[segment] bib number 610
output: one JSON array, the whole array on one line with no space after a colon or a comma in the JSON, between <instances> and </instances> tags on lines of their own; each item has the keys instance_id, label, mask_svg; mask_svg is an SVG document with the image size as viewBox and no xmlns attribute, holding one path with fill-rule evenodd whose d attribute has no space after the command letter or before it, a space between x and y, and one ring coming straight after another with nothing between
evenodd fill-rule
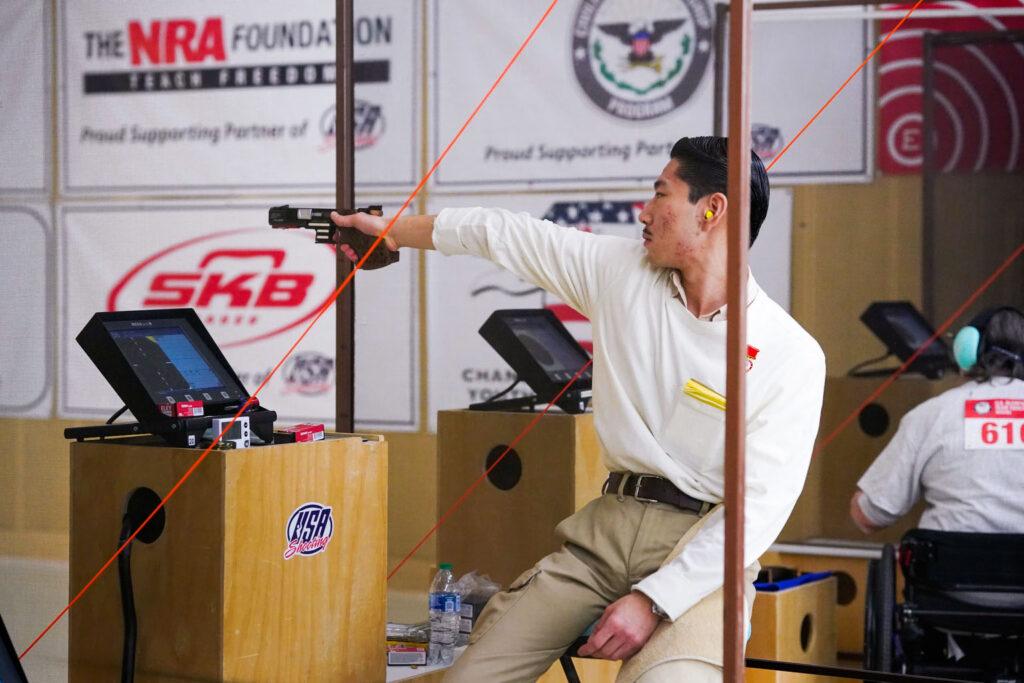
<instances>
[{"instance_id":1,"label":"bib number 610","mask_svg":"<svg viewBox=\"0 0 1024 683\"><path fill-rule=\"evenodd\" d=\"M998 420L982 420L976 418L965 420L965 448L973 450L981 449L1016 450L1024 450L1024 419Z\"/></svg>"}]
</instances>

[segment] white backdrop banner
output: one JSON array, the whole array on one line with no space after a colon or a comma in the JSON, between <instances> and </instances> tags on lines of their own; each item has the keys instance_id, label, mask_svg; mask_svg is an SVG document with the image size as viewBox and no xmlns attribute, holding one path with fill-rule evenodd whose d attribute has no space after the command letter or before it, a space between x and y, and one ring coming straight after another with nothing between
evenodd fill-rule
<instances>
[{"instance_id":1,"label":"white backdrop banner","mask_svg":"<svg viewBox=\"0 0 1024 683\"><path fill-rule=\"evenodd\" d=\"M0 416L47 417L51 415L53 377L51 373L52 341L54 337L52 316L54 295L53 268L54 253L51 209L44 205L0 206L0 240L6 247L0 251L0 289L4 294L4 306L0 308Z\"/></svg>"},{"instance_id":2,"label":"white backdrop banner","mask_svg":"<svg viewBox=\"0 0 1024 683\"><path fill-rule=\"evenodd\" d=\"M806 10L803 18L773 10L755 12L752 25L751 96L752 147L767 165L781 151L865 58L871 47L870 22L861 18L815 19L813 10ZM874 70L870 62L786 153L769 174L773 183L815 183L867 181L872 177L874 116L873 95ZM728 100L724 82L721 130L727 130Z\"/></svg>"},{"instance_id":3,"label":"white backdrop banner","mask_svg":"<svg viewBox=\"0 0 1024 683\"><path fill-rule=\"evenodd\" d=\"M437 187L471 189L517 185L544 187L603 187L646 184L654 167L667 158L672 143L681 136L711 133L713 112L712 79L713 14L708 0L566 0L556 8L433 178ZM432 71L431 132L434 156L443 148L549 4L544 0L522 0L502 3L435 0L431 3Z\"/></svg>"},{"instance_id":4,"label":"white backdrop banner","mask_svg":"<svg viewBox=\"0 0 1024 683\"><path fill-rule=\"evenodd\" d=\"M280 231L266 227L267 205L142 204L134 206L66 206L62 207L60 359L61 385L60 413L66 417L105 417L121 405L114 393L75 342L75 337L95 311L194 307L247 389L254 392L335 289L335 258L331 246L314 244L312 230ZM417 428L416 258L406 258L386 270L356 274L356 422L359 429L409 430ZM335 317L333 308L323 316L259 395L262 404L273 409L284 422L314 420L333 425L335 409Z\"/></svg>"},{"instance_id":5,"label":"white backdrop banner","mask_svg":"<svg viewBox=\"0 0 1024 683\"><path fill-rule=\"evenodd\" d=\"M245 2L179 0L172 6L153 0L126 4L92 0L60 0L61 41L63 184L67 193L191 193L212 191L296 188L333 191L335 168L335 121L336 31L333 0L288 3L264 0ZM404 188L418 181L419 117L420 5L416 0L359 0L355 6L356 183L364 189Z\"/></svg>"},{"instance_id":6,"label":"white backdrop banner","mask_svg":"<svg viewBox=\"0 0 1024 683\"><path fill-rule=\"evenodd\" d=\"M44 193L49 189L51 136L50 131L50 56L51 33L48 14L49 3L32 0L7 0L0 4L0 22L6 38L0 42L0 109L0 160L0 193Z\"/></svg>"},{"instance_id":7,"label":"white backdrop banner","mask_svg":"<svg viewBox=\"0 0 1024 683\"><path fill-rule=\"evenodd\" d=\"M478 329L495 309L550 308L584 347L592 349L590 322L554 296L523 281L488 261L467 256L447 257L429 251L427 258L428 400L431 431L436 429L436 411L461 408L484 400L509 385L515 377L511 369L479 335ZM484 205L508 208L593 233L639 238L641 228L637 216L647 198L638 193L628 194L614 193L581 197L577 194L517 196L512 206L508 196L436 197L428 204L428 213L435 213L446 207ZM790 274L792 191L772 189L771 209L750 255L751 269L760 286L778 303L788 309L790 298ZM522 384L505 397L514 398L533 393Z\"/></svg>"},{"instance_id":8,"label":"white backdrop banner","mask_svg":"<svg viewBox=\"0 0 1024 683\"><path fill-rule=\"evenodd\" d=\"M707 0L568 0L559 4L433 178L435 187L442 191L518 188L620 188L645 185L678 137L710 134L714 127L714 6ZM771 12L762 12L755 23L751 81L754 148L770 160L863 59L869 24L858 19L769 21ZM430 22L432 71L430 136L436 157L548 5L544 0L494 4L432 0ZM776 182L843 181L868 178L871 170L871 72L855 80L783 161L774 177Z\"/></svg>"}]
</instances>

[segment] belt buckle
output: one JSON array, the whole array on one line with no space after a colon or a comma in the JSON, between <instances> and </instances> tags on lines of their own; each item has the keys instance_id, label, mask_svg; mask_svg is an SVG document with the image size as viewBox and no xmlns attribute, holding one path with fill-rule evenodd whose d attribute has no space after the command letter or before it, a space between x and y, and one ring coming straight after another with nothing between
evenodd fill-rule
<instances>
[{"instance_id":1,"label":"belt buckle","mask_svg":"<svg viewBox=\"0 0 1024 683\"><path fill-rule=\"evenodd\" d=\"M650 503L657 503L662 502L656 499L640 497L639 492L641 483L644 478L657 478L652 475L637 474L633 490L632 497L638 501Z\"/></svg>"}]
</instances>

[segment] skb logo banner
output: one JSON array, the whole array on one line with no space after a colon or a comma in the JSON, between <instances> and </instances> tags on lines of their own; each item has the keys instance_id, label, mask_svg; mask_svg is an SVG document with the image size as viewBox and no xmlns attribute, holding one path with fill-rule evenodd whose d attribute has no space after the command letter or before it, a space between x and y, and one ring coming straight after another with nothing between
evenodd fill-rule
<instances>
[{"instance_id":1,"label":"skb logo banner","mask_svg":"<svg viewBox=\"0 0 1024 683\"><path fill-rule=\"evenodd\" d=\"M61 337L62 407L63 415L96 417L109 414L121 404L73 340L94 312L170 308L194 308L250 393L258 387L304 329L330 299L336 287L336 258L332 247L314 243L312 231L275 231L265 225L268 203L264 206L145 205L109 207L81 206L63 208ZM414 322L416 318L410 283L414 276L411 264L400 264L375 278L359 278L366 286L357 287L357 366L375 369L356 375L365 378L368 389L357 393L357 421L366 426L414 427L415 415L405 394L415 394L414 366L400 361L415 354ZM259 395L262 404L278 412L282 422L318 421L333 425L335 388L335 319L332 305ZM386 386L389 396L376 388Z\"/></svg>"}]
</instances>

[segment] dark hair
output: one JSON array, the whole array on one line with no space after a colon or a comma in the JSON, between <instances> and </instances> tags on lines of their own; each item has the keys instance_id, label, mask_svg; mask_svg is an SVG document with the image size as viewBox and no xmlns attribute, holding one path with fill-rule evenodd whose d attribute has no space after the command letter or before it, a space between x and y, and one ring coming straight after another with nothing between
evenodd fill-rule
<instances>
[{"instance_id":1,"label":"dark hair","mask_svg":"<svg viewBox=\"0 0 1024 683\"><path fill-rule=\"evenodd\" d=\"M727 195L728 167L727 151L729 142L726 137L702 136L698 137L683 137L676 142L670 153L671 158L679 162L678 177L690 186L689 200L692 204L704 197L717 192ZM750 246L755 241L768 211L769 197L769 181L763 163L755 152L751 151L750 188Z\"/></svg>"},{"instance_id":2,"label":"dark hair","mask_svg":"<svg viewBox=\"0 0 1024 683\"><path fill-rule=\"evenodd\" d=\"M981 330L977 364L971 374L976 380L986 381L996 376L1013 377L1024 380L1024 314L1014 308L1004 308L995 312Z\"/></svg>"}]
</instances>

